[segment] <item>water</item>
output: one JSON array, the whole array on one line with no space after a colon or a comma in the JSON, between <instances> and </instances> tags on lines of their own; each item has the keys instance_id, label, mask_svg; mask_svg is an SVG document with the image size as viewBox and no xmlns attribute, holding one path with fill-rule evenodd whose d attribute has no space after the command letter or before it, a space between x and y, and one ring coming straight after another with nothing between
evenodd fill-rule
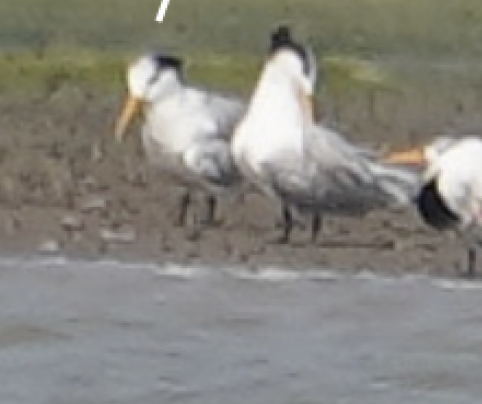
<instances>
[{"instance_id":1,"label":"water","mask_svg":"<svg viewBox=\"0 0 482 404\"><path fill-rule=\"evenodd\" d=\"M254 273L241 269L190 268L108 262L79 262L45 259L2 260L0 266L0 402L11 404L159 403L208 404L308 404L447 403L477 403L482 395L482 283L411 277L399 279L386 279L370 275L346 276L336 272L307 271L300 273L270 269Z\"/></svg>"}]
</instances>

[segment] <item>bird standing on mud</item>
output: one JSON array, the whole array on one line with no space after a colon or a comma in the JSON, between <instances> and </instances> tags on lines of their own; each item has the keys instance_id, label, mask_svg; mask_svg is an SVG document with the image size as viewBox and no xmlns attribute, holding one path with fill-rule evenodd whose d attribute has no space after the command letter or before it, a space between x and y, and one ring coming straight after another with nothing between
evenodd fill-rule
<instances>
[{"instance_id":1,"label":"bird standing on mud","mask_svg":"<svg viewBox=\"0 0 482 404\"><path fill-rule=\"evenodd\" d=\"M144 114L144 122L142 130L142 138L145 151L150 163L174 178L185 190L181 199L178 223L184 226L191 201L191 192L201 190L206 196L208 211L202 222L209 224L214 222L217 196L240 182L240 176L232 158L230 147L231 136L235 125L244 111L244 105L240 100L184 85L182 77L182 63L180 59L165 55L153 54L143 56L130 65L127 73L128 97L123 110L116 124L115 133L117 139L122 140L130 122L137 112L142 109Z\"/></svg>"},{"instance_id":2,"label":"bird standing on mud","mask_svg":"<svg viewBox=\"0 0 482 404\"><path fill-rule=\"evenodd\" d=\"M270 54L253 93L246 113L235 130L232 144L233 156L243 175L262 192L281 204L284 214L284 229L280 241L285 242L289 241L294 222L293 214L313 214L312 240L316 240L320 225L320 214L358 215L372 209L395 203L408 204L418 187L418 178L414 173L403 168L382 163L376 160L375 153L352 144L335 132L315 122L312 99L314 95L317 70L315 57L307 48L294 41L288 27L281 27L272 34Z\"/></svg>"},{"instance_id":3,"label":"bird standing on mud","mask_svg":"<svg viewBox=\"0 0 482 404\"><path fill-rule=\"evenodd\" d=\"M467 136L462 138L442 137L435 140L429 145L391 154L387 157L387 161L394 163L411 164L424 167L423 182L417 200L417 204L420 215L427 224L438 230L452 230L459 234L467 248L468 262L467 273L470 277L475 275L476 267L476 247L480 244L481 240L477 233L482 227L482 139L472 136Z\"/></svg>"}]
</instances>

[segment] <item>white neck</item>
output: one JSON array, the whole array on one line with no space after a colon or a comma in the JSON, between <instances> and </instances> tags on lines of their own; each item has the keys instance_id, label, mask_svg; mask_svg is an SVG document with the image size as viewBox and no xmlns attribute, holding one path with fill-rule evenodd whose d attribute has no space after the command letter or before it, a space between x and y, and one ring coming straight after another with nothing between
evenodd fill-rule
<instances>
[{"instance_id":1,"label":"white neck","mask_svg":"<svg viewBox=\"0 0 482 404\"><path fill-rule=\"evenodd\" d=\"M251 99L248 114L265 117L271 120L276 127L284 124L291 125L298 123L302 113L301 106L297 97L297 87L295 82L287 76L286 72L279 66L268 63L265 67L260 79Z\"/></svg>"},{"instance_id":2,"label":"white neck","mask_svg":"<svg viewBox=\"0 0 482 404\"><path fill-rule=\"evenodd\" d=\"M169 70L162 73L162 75L156 83L152 87L149 91L148 99L152 102L157 102L162 101L171 97L172 95L184 90L183 84L177 72L173 70Z\"/></svg>"}]
</instances>

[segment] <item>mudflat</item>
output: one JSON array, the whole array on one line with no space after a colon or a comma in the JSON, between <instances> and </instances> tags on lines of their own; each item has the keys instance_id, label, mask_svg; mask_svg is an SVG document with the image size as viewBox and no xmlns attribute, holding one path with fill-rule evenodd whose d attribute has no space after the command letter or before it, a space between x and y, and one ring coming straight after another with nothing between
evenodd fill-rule
<instances>
[{"instance_id":1,"label":"mudflat","mask_svg":"<svg viewBox=\"0 0 482 404\"><path fill-rule=\"evenodd\" d=\"M186 227L177 227L174 219L178 204L179 189L163 173L154 171L147 163L140 141L139 126L133 127L125 143L117 143L112 134L113 122L121 106L122 91L100 94L74 87L66 86L46 97L19 97L0 102L0 244L5 253L39 254L56 254L92 259L112 257L121 259L167 261L213 265L240 264L252 267L271 265L299 268L338 268L349 271L372 270L395 274L409 271L457 276L464 268L464 250L457 239L433 231L425 226L414 209L384 210L374 212L363 218L326 217L323 221L323 230L316 245L309 242L309 232L301 228L296 230L292 242L285 245L274 242L280 230L276 228L279 209L263 196L252 194L221 200L217 226L209 228L199 227L197 214L204 208L200 199L192 211ZM361 116L366 105L353 103L360 112L346 110L348 136L354 141L367 143L382 148L406 145L415 142L408 131L398 132L395 127L386 132L374 127L372 119L352 120L353 116ZM430 138L431 132L419 133L417 141Z\"/></svg>"},{"instance_id":2,"label":"mudflat","mask_svg":"<svg viewBox=\"0 0 482 404\"><path fill-rule=\"evenodd\" d=\"M298 36L313 45L321 70L318 94L324 121L353 140L385 151L420 144L440 134L482 134L481 57L480 5L470 0L444 2L425 0L408 5L405 1L344 0L339 2L304 0L295 5L288 0L265 2L246 0L235 4L227 0L173 1L162 26L153 20L160 1L151 0L138 5L128 0L73 0L66 4L50 0L31 0L2 6L0 32L0 247L5 253L56 254L87 258L115 257L125 259L204 263L209 265L242 264L256 268L263 265L283 265L296 268L333 267L353 272L365 269L394 273L410 271L457 276L464 268L465 252L457 239L426 228L414 209L374 212L363 218L324 217L322 234L316 245L309 242L308 232L298 228L290 245L276 245L278 209L262 196L251 194L222 201L218 227L200 230L195 216L185 229L174 225L178 191L170 179L148 167L140 142L139 126L133 128L125 144L117 144L113 137L113 123L124 96L124 71L127 59L148 49L175 53L186 59L187 80L197 85L238 92L248 98L264 58L270 30L281 22L290 24Z\"/></svg>"}]
</instances>

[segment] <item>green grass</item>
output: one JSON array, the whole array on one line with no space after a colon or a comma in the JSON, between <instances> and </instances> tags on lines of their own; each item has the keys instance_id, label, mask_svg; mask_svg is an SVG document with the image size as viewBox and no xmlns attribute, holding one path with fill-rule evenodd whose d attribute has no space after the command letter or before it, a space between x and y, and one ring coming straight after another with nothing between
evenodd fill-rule
<instances>
[{"instance_id":1,"label":"green grass","mask_svg":"<svg viewBox=\"0 0 482 404\"><path fill-rule=\"evenodd\" d=\"M125 66L120 57L112 54L106 55L86 51L73 53L64 51L51 51L41 53L27 52L5 54L0 61L0 93L41 93L50 94L55 92L65 85L72 85L106 89L118 88L122 80L122 72Z\"/></svg>"},{"instance_id":2,"label":"green grass","mask_svg":"<svg viewBox=\"0 0 482 404\"><path fill-rule=\"evenodd\" d=\"M17 52L5 53L0 60L0 94L30 94L51 95L65 86L81 87L85 89L104 91L117 91L124 87L124 77L126 64L135 55L112 52L102 52L90 50L73 50L57 48L34 52ZM226 91L240 92L247 96L254 85L264 58L245 55L209 54L185 54L187 81ZM330 91L343 92L349 89L386 88L396 86L396 81L385 71L373 63L352 58L340 57L330 57L320 61L322 66L324 87Z\"/></svg>"},{"instance_id":3,"label":"green grass","mask_svg":"<svg viewBox=\"0 0 482 404\"><path fill-rule=\"evenodd\" d=\"M41 52L30 52L26 51L5 53L0 60L0 94L31 94L50 95L65 86L81 87L85 89L104 91L117 91L125 86L125 68L134 55L129 53L103 52L88 50L82 50L60 49L46 49ZM260 60L214 54L210 55L205 54L201 56L185 55L188 82L198 83L230 91L240 91L252 86L261 65Z\"/></svg>"},{"instance_id":4,"label":"green grass","mask_svg":"<svg viewBox=\"0 0 482 404\"><path fill-rule=\"evenodd\" d=\"M0 48L39 48L59 45L101 49L139 50L160 46L184 52L262 53L266 47L267 31L280 22L290 22L301 36L311 39L317 51L349 53L361 57L407 55L429 58L453 56L482 57L482 3L474 0L238 0L172 0L164 24L158 24L154 20L160 0L132 1L128 0L23 0L16 2L0 2Z\"/></svg>"},{"instance_id":5,"label":"green grass","mask_svg":"<svg viewBox=\"0 0 482 404\"><path fill-rule=\"evenodd\" d=\"M123 78L126 61L138 53L152 49L159 49L183 55L187 60L189 79L208 85L248 93L253 84L265 54L269 31L280 22L290 22L298 36L312 44L320 60L324 73L324 87L329 93L406 86L406 80L418 74L418 81L425 85L439 85L438 76L433 72L447 61L467 61L472 77L481 73L478 63L482 58L482 3L474 0L180 0L172 0L163 25L154 21L160 0L23 0L0 2L0 90L2 94L18 92L50 93L67 84L102 90L116 90L123 86Z\"/></svg>"}]
</instances>

